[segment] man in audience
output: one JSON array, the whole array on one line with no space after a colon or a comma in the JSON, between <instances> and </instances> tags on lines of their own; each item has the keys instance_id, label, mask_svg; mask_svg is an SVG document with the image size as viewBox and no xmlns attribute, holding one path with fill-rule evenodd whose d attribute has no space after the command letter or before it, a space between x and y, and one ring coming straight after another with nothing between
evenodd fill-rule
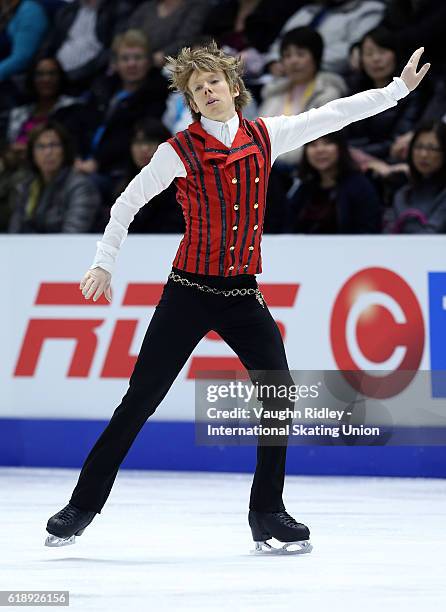
<instances>
[{"instance_id":1,"label":"man in audience","mask_svg":"<svg viewBox=\"0 0 446 612\"><path fill-rule=\"evenodd\" d=\"M151 55L148 41L144 34L137 30L129 30L116 36L112 47L113 57L112 64L115 72L114 76L101 78L94 83L88 104L91 111L92 123L90 152L87 158L83 160L77 159L76 168L88 174L99 173L114 181L121 179L127 167L128 159L124 153L129 151L132 129L135 122L149 116L160 118L163 113L168 92L168 85L160 71L151 65Z\"/></svg>"}]
</instances>

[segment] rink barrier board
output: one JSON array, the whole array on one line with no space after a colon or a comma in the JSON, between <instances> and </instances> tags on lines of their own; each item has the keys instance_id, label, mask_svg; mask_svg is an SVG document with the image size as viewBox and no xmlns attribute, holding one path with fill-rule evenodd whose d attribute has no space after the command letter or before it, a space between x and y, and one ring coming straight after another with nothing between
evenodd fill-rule
<instances>
[{"instance_id":1,"label":"rink barrier board","mask_svg":"<svg viewBox=\"0 0 446 612\"><path fill-rule=\"evenodd\" d=\"M178 246L179 235L130 235L125 241L113 279L113 303L84 301L79 291L79 279L91 263L99 235L66 235L41 236L0 236L0 268L8 290L0 302L0 387L0 465L80 466L124 394L143 336L160 296ZM446 271L443 258L446 236L322 236L266 235L262 241L263 273L258 276L259 285L283 335L289 364L293 370L350 370L369 371L376 362L380 369L432 372L432 378L420 390L421 417L415 424L422 426L435 417L439 428L444 427L446 389L442 373L446 371ZM253 447L197 447L194 443L194 395L197 372L241 368L231 349L214 334L202 339L162 403L162 418L156 413L140 435L123 466L127 468L249 472L254 468L255 451ZM313 446L289 448L288 473L319 474L446 476L445 447L420 445L403 447ZM369 306L375 314L361 322L360 315ZM397 396L404 404L410 385ZM394 334L395 321L402 325L400 334ZM385 341L381 347L376 344L377 332ZM404 359L391 360L403 348ZM9 263L14 260L14 275Z\"/></svg>"},{"instance_id":2,"label":"rink barrier board","mask_svg":"<svg viewBox=\"0 0 446 612\"><path fill-rule=\"evenodd\" d=\"M428 477L437 478L446 478L446 446L305 446L289 446L287 458L287 473L297 475ZM123 469L230 472L252 473L255 466L255 446L218 446L212 447L195 445L195 428L193 422L154 421L143 427L122 465ZM0 465L9 466L80 468L93 445L106 426L108 421L90 420L35 419L8 419L0 419Z\"/></svg>"}]
</instances>

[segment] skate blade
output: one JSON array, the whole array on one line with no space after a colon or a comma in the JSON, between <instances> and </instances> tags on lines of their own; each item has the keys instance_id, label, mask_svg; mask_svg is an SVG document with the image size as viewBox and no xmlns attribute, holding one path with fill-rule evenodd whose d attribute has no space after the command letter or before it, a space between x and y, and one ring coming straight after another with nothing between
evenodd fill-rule
<instances>
[{"instance_id":1,"label":"skate blade","mask_svg":"<svg viewBox=\"0 0 446 612\"><path fill-rule=\"evenodd\" d=\"M49 535L48 535L45 541L45 546L52 547L58 547L75 544L75 535L70 536L72 537L66 538L61 538L51 534Z\"/></svg>"},{"instance_id":2,"label":"skate blade","mask_svg":"<svg viewBox=\"0 0 446 612\"><path fill-rule=\"evenodd\" d=\"M255 542L255 548L251 552L251 554L262 555L262 554L275 555L291 555L306 554L312 552L313 547L308 539L303 541L288 542L279 547L274 547L265 541Z\"/></svg>"}]
</instances>

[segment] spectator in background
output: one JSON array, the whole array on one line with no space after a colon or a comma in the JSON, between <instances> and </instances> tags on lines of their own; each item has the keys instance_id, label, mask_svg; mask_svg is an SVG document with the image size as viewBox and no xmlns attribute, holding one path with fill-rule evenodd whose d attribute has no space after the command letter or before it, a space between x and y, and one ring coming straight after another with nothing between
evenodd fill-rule
<instances>
[{"instance_id":1,"label":"spectator in background","mask_svg":"<svg viewBox=\"0 0 446 612\"><path fill-rule=\"evenodd\" d=\"M287 218L284 231L288 233L329 234L344 234L379 233L381 229L381 203L373 184L359 171L349 153L345 135L341 132L335 132L305 144L303 157L299 172L301 183L287 201Z\"/></svg>"},{"instance_id":2,"label":"spectator in background","mask_svg":"<svg viewBox=\"0 0 446 612\"><path fill-rule=\"evenodd\" d=\"M147 35L152 47L154 65L160 68L165 64L165 55L175 55L182 47L191 45L194 39L201 33L205 19L210 8L209 3L205 0L150 0L141 4L130 16L127 27L141 29Z\"/></svg>"},{"instance_id":3,"label":"spectator in background","mask_svg":"<svg viewBox=\"0 0 446 612\"><path fill-rule=\"evenodd\" d=\"M185 224L181 206L176 202L175 189L172 185L150 200L151 201L138 211L129 229L129 233L185 233ZM135 125L132 136L130 148L130 160L126 175L123 181L118 187L112 198L114 202L128 184L150 161L159 145L168 139L171 135L161 122L156 119L150 118L139 122ZM108 223L110 215L109 207L104 226Z\"/></svg>"},{"instance_id":4,"label":"spectator in background","mask_svg":"<svg viewBox=\"0 0 446 612\"><path fill-rule=\"evenodd\" d=\"M20 182L16 181L10 194L12 213L8 228L10 233L76 233L89 232L100 205L99 194L89 178L75 171L73 164L74 159L69 138L64 129L55 123L49 122L36 128L30 136L27 152L30 169L29 174Z\"/></svg>"},{"instance_id":5,"label":"spectator in background","mask_svg":"<svg viewBox=\"0 0 446 612\"><path fill-rule=\"evenodd\" d=\"M29 134L34 128L46 122L50 119L62 124L76 140L76 149L80 147L84 133L82 126L86 124L85 106L79 99L64 94L65 74L59 62L53 57L39 59L29 72L27 80L27 87L30 98L30 103L12 109L9 114L7 128L7 139L12 149L25 155Z\"/></svg>"},{"instance_id":6,"label":"spectator in background","mask_svg":"<svg viewBox=\"0 0 446 612\"><path fill-rule=\"evenodd\" d=\"M34 57L48 28L48 20L45 12L37 0L1 0L0 31L0 83L26 70Z\"/></svg>"},{"instance_id":7,"label":"spectator in background","mask_svg":"<svg viewBox=\"0 0 446 612\"><path fill-rule=\"evenodd\" d=\"M279 36L271 46L266 58L269 63L269 70L272 74L279 75L283 74L283 69L280 62L280 39L289 31L301 26L308 26L318 31L322 36L324 43L324 53L322 61L322 69L344 75L349 72L349 51L353 44L361 39L363 35L377 25L381 19L385 6L381 0L324 0L307 4L298 9L285 23Z\"/></svg>"},{"instance_id":8,"label":"spectator in background","mask_svg":"<svg viewBox=\"0 0 446 612\"><path fill-rule=\"evenodd\" d=\"M421 125L416 131L410 145L409 152L410 182L399 190L395 195L389 223L387 230L394 233L421 234L446 233L446 124L439 122L429 122Z\"/></svg>"},{"instance_id":9,"label":"spectator in background","mask_svg":"<svg viewBox=\"0 0 446 612\"><path fill-rule=\"evenodd\" d=\"M42 53L56 57L64 69L71 84L71 92L75 94L81 93L88 88L93 79L99 75L107 66L109 59L109 49L112 39L122 20L127 19L133 5L119 0L112 2L104 0L75 0L66 4L57 13L51 35L42 48Z\"/></svg>"},{"instance_id":10,"label":"spectator in background","mask_svg":"<svg viewBox=\"0 0 446 612\"><path fill-rule=\"evenodd\" d=\"M149 42L144 34L137 30L130 30L116 36L112 45L114 75L97 80L93 86L88 103L92 119L90 152L86 159L76 161L76 167L81 171L90 174L97 173L108 176L115 184L123 178L128 162L126 155L129 150L132 128L135 122L149 116L160 118L164 112L169 86L158 68L152 66ZM104 192L107 199L111 196Z\"/></svg>"},{"instance_id":11,"label":"spectator in background","mask_svg":"<svg viewBox=\"0 0 446 612\"><path fill-rule=\"evenodd\" d=\"M320 34L308 27L303 26L289 31L283 37L280 48L281 60L285 75L274 79L263 87L261 94L262 102L259 109L259 115L265 117L285 115L295 115L313 108L319 107L346 94L346 86L342 78L338 75L320 71L324 45ZM278 157L279 162L293 165L299 162L302 154L302 148Z\"/></svg>"},{"instance_id":12,"label":"spectator in background","mask_svg":"<svg viewBox=\"0 0 446 612\"><path fill-rule=\"evenodd\" d=\"M397 105L376 116L365 119L349 126L348 133L349 143L354 149L354 157L363 170L372 170L384 176L402 169L400 165L391 166L391 147L398 137L412 129L420 115L422 107L420 94L417 90L413 96L404 99ZM353 84L351 93L373 88L379 88L388 85L401 67L402 61L399 49L395 46L392 36L382 28L378 27L366 34L360 42L360 59L362 67L357 82Z\"/></svg>"},{"instance_id":13,"label":"spectator in background","mask_svg":"<svg viewBox=\"0 0 446 612\"><path fill-rule=\"evenodd\" d=\"M424 106L422 110L422 114L419 119L419 123L424 123L430 121L446 121L446 69L444 74L438 76L432 84L432 88L431 97ZM391 148L391 156L396 160L406 160L408 156L409 146L415 131L411 129L395 139Z\"/></svg>"}]
</instances>

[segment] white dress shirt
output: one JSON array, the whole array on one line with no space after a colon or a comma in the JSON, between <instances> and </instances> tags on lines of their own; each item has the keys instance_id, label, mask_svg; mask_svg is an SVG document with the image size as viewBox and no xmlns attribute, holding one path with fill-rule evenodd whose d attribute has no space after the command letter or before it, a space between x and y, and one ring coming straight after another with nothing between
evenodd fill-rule
<instances>
[{"instance_id":1,"label":"white dress shirt","mask_svg":"<svg viewBox=\"0 0 446 612\"><path fill-rule=\"evenodd\" d=\"M279 155L301 146L326 134L340 130L351 123L379 113L396 105L398 100L408 95L409 90L401 77L394 77L393 81L384 88L371 89L354 95L332 101L321 107L293 116L282 116L262 118L266 126L271 143L272 164ZM127 235L129 226L139 209L171 184L175 178L187 176L186 168L172 146L166 142L160 144L151 160L130 183L111 208L110 219L106 227L101 241L97 241L97 251L91 268L100 267L112 273L121 246ZM228 147L232 144L239 126L239 118L237 114L226 122L215 121L202 116L200 121L203 129Z\"/></svg>"}]
</instances>

